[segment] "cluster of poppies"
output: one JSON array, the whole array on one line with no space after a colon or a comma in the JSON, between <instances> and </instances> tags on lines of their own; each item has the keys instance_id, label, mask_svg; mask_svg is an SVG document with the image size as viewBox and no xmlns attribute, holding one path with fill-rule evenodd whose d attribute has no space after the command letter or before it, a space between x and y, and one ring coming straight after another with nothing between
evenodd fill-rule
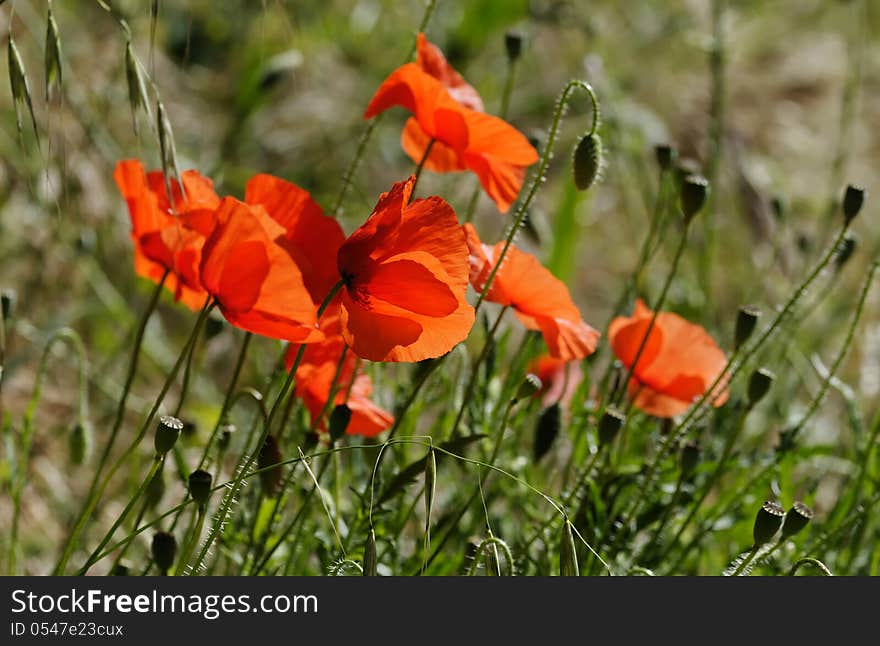
<instances>
[{"instance_id":1,"label":"cluster of poppies","mask_svg":"<svg viewBox=\"0 0 880 646\"><path fill-rule=\"evenodd\" d=\"M336 220L326 215L305 189L266 173L254 176L246 185L244 200L216 195L211 180L190 169L172 179L158 171L146 172L137 159L118 163L113 177L129 208L136 273L169 288L176 300L197 311L212 301L231 324L251 333L288 341L288 369L301 354L295 373L296 391L316 422L329 404L347 403L352 412L347 433L374 436L393 424L393 417L370 401L372 384L358 361L411 362L442 356L467 337L474 323L474 309L466 299L468 284L490 301L510 307L524 327L542 333L554 371L593 353L601 334L584 322L567 289L537 258L511 245L496 272L503 244L484 245L472 224L461 225L452 207L440 197L414 198L415 176L397 183L380 196L371 216L347 238ZM414 161L435 172L472 171L501 212L507 211L521 189L526 169L538 160L537 152L522 134L503 120L485 113L479 94L447 62L441 51L419 34L416 61L399 67L383 82L366 109L365 119L398 105L413 113L402 133L402 147ZM682 412L707 389L724 365L724 355L704 331L672 314L654 315L639 302L632 318L616 318L609 331L613 351L628 368L639 353L630 388L635 404L650 414L669 416Z\"/></svg>"}]
</instances>

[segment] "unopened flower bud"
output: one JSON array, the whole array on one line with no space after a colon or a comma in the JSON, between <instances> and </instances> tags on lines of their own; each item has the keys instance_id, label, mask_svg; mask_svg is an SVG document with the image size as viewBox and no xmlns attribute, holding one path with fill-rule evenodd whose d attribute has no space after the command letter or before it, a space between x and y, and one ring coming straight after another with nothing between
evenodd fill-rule
<instances>
[{"instance_id":1,"label":"unopened flower bud","mask_svg":"<svg viewBox=\"0 0 880 646\"><path fill-rule=\"evenodd\" d=\"M861 209L865 198L865 190L861 187L849 184L846 188L843 199L842 206L845 222L848 224L857 216Z\"/></svg>"},{"instance_id":2,"label":"unopened flower bud","mask_svg":"<svg viewBox=\"0 0 880 646\"><path fill-rule=\"evenodd\" d=\"M668 144L657 144L654 149L656 160L661 170L665 172L671 169L674 165L677 154L677 152L675 148Z\"/></svg>"},{"instance_id":3,"label":"unopened flower bud","mask_svg":"<svg viewBox=\"0 0 880 646\"><path fill-rule=\"evenodd\" d=\"M738 349L750 338L754 331L761 313L757 307L751 306L742 306L738 312L735 328L734 341L735 348Z\"/></svg>"},{"instance_id":4,"label":"unopened flower bud","mask_svg":"<svg viewBox=\"0 0 880 646\"><path fill-rule=\"evenodd\" d=\"M689 224L697 213L703 208L707 200L709 192L709 183L704 177L692 174L685 177L681 185L681 193L680 198L682 210L686 224Z\"/></svg>"},{"instance_id":5,"label":"unopened flower bud","mask_svg":"<svg viewBox=\"0 0 880 646\"><path fill-rule=\"evenodd\" d=\"M145 498L145 505L147 509L152 509L156 508L163 498L166 488L166 484L164 474L164 470L160 470L156 472L147 485L144 496Z\"/></svg>"},{"instance_id":6,"label":"unopened flower bud","mask_svg":"<svg viewBox=\"0 0 880 646\"><path fill-rule=\"evenodd\" d=\"M848 261L854 253L858 245L858 239L853 233L847 233L841 242L837 250L835 257L835 266L837 270L840 270Z\"/></svg>"},{"instance_id":7,"label":"unopened flower bud","mask_svg":"<svg viewBox=\"0 0 880 646\"><path fill-rule=\"evenodd\" d=\"M529 373L525 377L518 388L514 397L514 401L517 401L528 398L540 391L543 385L539 377L533 373Z\"/></svg>"},{"instance_id":8,"label":"unopened flower bud","mask_svg":"<svg viewBox=\"0 0 880 646\"><path fill-rule=\"evenodd\" d=\"M755 406L767 393L775 378L775 374L766 368L758 368L751 374L748 385L748 403L749 407Z\"/></svg>"},{"instance_id":9,"label":"unopened flower bud","mask_svg":"<svg viewBox=\"0 0 880 646\"><path fill-rule=\"evenodd\" d=\"M352 414L352 410L348 405L343 403L335 406L330 415L328 427L329 434L332 442L338 441L345 433L351 420Z\"/></svg>"},{"instance_id":10,"label":"unopened flower bud","mask_svg":"<svg viewBox=\"0 0 880 646\"><path fill-rule=\"evenodd\" d=\"M814 516L814 512L807 506L801 502L795 502L791 509L789 509L784 518L782 529L782 537L786 539L790 538L797 534L807 526Z\"/></svg>"},{"instance_id":11,"label":"unopened flower bud","mask_svg":"<svg viewBox=\"0 0 880 646\"><path fill-rule=\"evenodd\" d=\"M549 452L559 433L561 425L561 405L557 402L555 402L542 411L537 420L533 444L533 458L536 463L545 455Z\"/></svg>"},{"instance_id":12,"label":"unopened flower bud","mask_svg":"<svg viewBox=\"0 0 880 646\"><path fill-rule=\"evenodd\" d=\"M169 533L160 531L154 535L151 546L152 557L163 576L166 575L168 571L173 565L176 554L177 545L175 537Z\"/></svg>"},{"instance_id":13,"label":"unopened flower bud","mask_svg":"<svg viewBox=\"0 0 880 646\"><path fill-rule=\"evenodd\" d=\"M209 472L202 470L196 470L191 473L188 478L188 487L189 493L193 500L200 506L206 505L211 492L213 478Z\"/></svg>"},{"instance_id":14,"label":"unopened flower bud","mask_svg":"<svg viewBox=\"0 0 880 646\"><path fill-rule=\"evenodd\" d=\"M16 292L10 288L4 288L0 293L0 304L2 304L2 315L4 320L7 321L11 319L14 313L16 300Z\"/></svg>"},{"instance_id":15,"label":"unopened flower bud","mask_svg":"<svg viewBox=\"0 0 880 646\"><path fill-rule=\"evenodd\" d=\"M573 160L573 169L574 181L577 188L582 191L589 189L598 178L603 162L603 148L602 141L598 133L592 132L583 136L578 143L574 151Z\"/></svg>"},{"instance_id":16,"label":"unopened flower bud","mask_svg":"<svg viewBox=\"0 0 880 646\"><path fill-rule=\"evenodd\" d=\"M222 317L213 313L205 320L204 331L206 340L209 340L215 337L223 331L224 327L224 321Z\"/></svg>"},{"instance_id":17,"label":"unopened flower bud","mask_svg":"<svg viewBox=\"0 0 880 646\"><path fill-rule=\"evenodd\" d=\"M260 475L261 481L267 495L271 497L275 496L281 484L282 474L281 469L276 467L269 469L265 469L282 461L282 456L276 438L272 435L267 435L258 455L258 468L261 469Z\"/></svg>"},{"instance_id":18,"label":"unopened flower bud","mask_svg":"<svg viewBox=\"0 0 880 646\"><path fill-rule=\"evenodd\" d=\"M521 55L524 38L523 34L521 32L514 30L510 30L505 33L504 39L505 41L505 47L508 59L511 62L516 61Z\"/></svg>"},{"instance_id":19,"label":"unopened flower bud","mask_svg":"<svg viewBox=\"0 0 880 646\"><path fill-rule=\"evenodd\" d=\"M691 441L684 444L681 450L680 459L680 466L682 478L688 478L696 468L699 463L701 455L701 450L699 446L696 442Z\"/></svg>"},{"instance_id":20,"label":"unopened flower bud","mask_svg":"<svg viewBox=\"0 0 880 646\"><path fill-rule=\"evenodd\" d=\"M160 417L154 440L155 451L159 455L164 455L173 448L183 428L183 423L178 418L168 415Z\"/></svg>"},{"instance_id":21,"label":"unopened flower bud","mask_svg":"<svg viewBox=\"0 0 880 646\"><path fill-rule=\"evenodd\" d=\"M113 566L110 572L110 576L129 576L130 572L129 568L125 565L120 563Z\"/></svg>"},{"instance_id":22,"label":"unopened flower bud","mask_svg":"<svg viewBox=\"0 0 880 646\"><path fill-rule=\"evenodd\" d=\"M76 465L82 464L85 460L91 445L91 427L87 421L80 421L75 424L68 436L68 445L71 462Z\"/></svg>"},{"instance_id":23,"label":"unopened flower bud","mask_svg":"<svg viewBox=\"0 0 880 646\"><path fill-rule=\"evenodd\" d=\"M770 199L770 207L776 220L780 222L784 219L786 212L786 203L784 197L780 195L776 195Z\"/></svg>"},{"instance_id":24,"label":"unopened flower bud","mask_svg":"<svg viewBox=\"0 0 880 646\"><path fill-rule=\"evenodd\" d=\"M769 542L781 527L785 513L784 509L777 503L770 501L766 501L757 513L753 530L753 539L756 546Z\"/></svg>"},{"instance_id":25,"label":"unopened flower bud","mask_svg":"<svg viewBox=\"0 0 880 646\"><path fill-rule=\"evenodd\" d=\"M600 447L613 442L625 421L625 417L620 411L608 407L601 417L598 426L598 440Z\"/></svg>"}]
</instances>

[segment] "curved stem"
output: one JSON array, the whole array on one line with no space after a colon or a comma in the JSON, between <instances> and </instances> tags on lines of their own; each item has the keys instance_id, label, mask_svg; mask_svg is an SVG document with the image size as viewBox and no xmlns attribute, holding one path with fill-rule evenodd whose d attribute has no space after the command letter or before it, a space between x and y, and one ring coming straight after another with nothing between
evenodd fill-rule
<instances>
[{"instance_id":1,"label":"curved stem","mask_svg":"<svg viewBox=\"0 0 880 646\"><path fill-rule=\"evenodd\" d=\"M787 576L794 576L801 567L805 565L811 565L817 568L822 572L824 576L833 576L833 574L827 566L821 561L815 558L809 557L805 557L797 561L791 568L787 574Z\"/></svg>"}]
</instances>

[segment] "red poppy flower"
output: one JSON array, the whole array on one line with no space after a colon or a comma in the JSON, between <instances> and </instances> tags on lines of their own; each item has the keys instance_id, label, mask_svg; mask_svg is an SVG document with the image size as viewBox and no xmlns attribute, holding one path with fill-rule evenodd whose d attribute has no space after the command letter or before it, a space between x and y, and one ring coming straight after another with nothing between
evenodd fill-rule
<instances>
[{"instance_id":1,"label":"red poppy flower","mask_svg":"<svg viewBox=\"0 0 880 646\"><path fill-rule=\"evenodd\" d=\"M544 354L530 362L527 371L537 376L541 381L542 386L535 396L541 397L542 406L546 407L558 401L564 405L568 405L583 377L582 370L579 361L567 361L553 357L548 354Z\"/></svg>"},{"instance_id":2,"label":"red poppy flower","mask_svg":"<svg viewBox=\"0 0 880 646\"><path fill-rule=\"evenodd\" d=\"M202 285L216 300L225 318L235 326L260 335L297 342L314 342L323 338L316 321L317 307L308 290L301 268L284 246L288 232L260 206L251 206L231 197L225 197L216 210L216 226L202 249L201 272Z\"/></svg>"},{"instance_id":3,"label":"red poppy flower","mask_svg":"<svg viewBox=\"0 0 880 646\"><path fill-rule=\"evenodd\" d=\"M417 37L417 59L416 63L422 70L442 83L454 100L464 107L480 112L484 112L484 104L479 94L448 62L439 47L429 42L423 33L419 33Z\"/></svg>"},{"instance_id":4,"label":"red poppy flower","mask_svg":"<svg viewBox=\"0 0 880 646\"><path fill-rule=\"evenodd\" d=\"M207 294L201 286L198 271L202 246L213 225L213 214L220 200L214 191L212 182L193 169L182 172L180 181L169 179L167 185L162 171L145 172L139 160L124 160L117 163L114 173L114 179L127 204L132 225L131 234L135 250L135 273L158 283L167 271L165 287L173 293L176 300L195 310L203 307ZM169 184L172 192L170 200L167 189Z\"/></svg>"},{"instance_id":5,"label":"red poppy flower","mask_svg":"<svg viewBox=\"0 0 880 646\"><path fill-rule=\"evenodd\" d=\"M295 395L303 400L310 413L313 424L323 410L330 396L331 389L345 345L341 332L338 314L322 316L321 329L326 337L324 341L307 345L295 376ZM346 403L352 412L346 434L373 437L390 427L394 421L393 416L373 403L370 399L372 384L368 375L356 374L357 357L349 350L345 355L337 383L334 405ZM292 367L300 346L292 344L288 349L285 357L288 370ZM320 430L326 430L323 421Z\"/></svg>"},{"instance_id":6,"label":"red poppy flower","mask_svg":"<svg viewBox=\"0 0 880 646\"><path fill-rule=\"evenodd\" d=\"M343 339L359 357L375 361L418 361L443 355L466 337L474 322L474 310L465 300L468 281L468 251L464 235L453 210L443 199L436 196L409 202L415 178L411 177L406 181L395 184L389 192L382 194L372 214L340 247L337 260L338 271L343 281L340 315Z\"/></svg>"},{"instance_id":7,"label":"red poppy flower","mask_svg":"<svg viewBox=\"0 0 880 646\"><path fill-rule=\"evenodd\" d=\"M511 244L486 296L486 300L511 307L517 317L527 329L541 331L552 357L566 361L581 359L593 353L601 334L583 321L579 311L572 301L567 287L548 270L533 255L523 252ZM469 223L464 225L470 254L470 281L476 290L482 290L504 246L504 241L493 246L482 244L473 226Z\"/></svg>"},{"instance_id":8,"label":"red poppy flower","mask_svg":"<svg viewBox=\"0 0 880 646\"><path fill-rule=\"evenodd\" d=\"M648 414L660 417L672 417L685 412L714 382L726 364L725 355L702 327L691 323L673 313L661 312L657 316L653 327L645 343L628 387L635 406ZM612 350L628 371L648 330L653 313L639 298L636 302L632 317L616 317L609 326L609 337ZM723 382L717 387L714 405L719 406L725 403L728 397L727 385Z\"/></svg>"},{"instance_id":9,"label":"red poppy flower","mask_svg":"<svg viewBox=\"0 0 880 646\"><path fill-rule=\"evenodd\" d=\"M504 120L466 107L454 99L444 82L449 82L449 68L444 59L441 66L431 54L424 54L422 64L445 77L442 82L417 63L408 63L397 69L383 82L366 109L364 117L368 119L398 104L414 114L404 126L401 142L406 153L417 163L422 160L427 149L432 146L424 167L437 172L472 171L477 175L484 190L494 200L500 212L506 212L519 193L525 176L525 169L538 160L537 152L522 134ZM468 93L460 84L452 89L460 95Z\"/></svg>"}]
</instances>

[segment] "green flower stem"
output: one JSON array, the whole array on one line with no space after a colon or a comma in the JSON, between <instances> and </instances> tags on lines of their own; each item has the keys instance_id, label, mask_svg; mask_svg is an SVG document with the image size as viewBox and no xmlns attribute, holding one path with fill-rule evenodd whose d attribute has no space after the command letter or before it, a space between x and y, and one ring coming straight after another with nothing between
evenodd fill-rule
<instances>
[{"instance_id":1,"label":"green flower stem","mask_svg":"<svg viewBox=\"0 0 880 646\"><path fill-rule=\"evenodd\" d=\"M199 505L197 512L197 517L195 525L188 537L177 564L174 576L181 576L185 569L187 563L197 543L202 531L206 514L206 505Z\"/></svg>"},{"instance_id":2,"label":"green flower stem","mask_svg":"<svg viewBox=\"0 0 880 646\"><path fill-rule=\"evenodd\" d=\"M100 484L88 499L67 541L62 554L54 570L54 575L63 575L70 557L80 535L98 502L112 479L117 472L128 460L138 447L148 431L165 397L181 368L190 347L195 342L208 315L215 305L213 299L206 299L205 305L202 309L191 332L190 336L175 363L153 405L132 443L109 471Z\"/></svg>"},{"instance_id":3,"label":"green flower stem","mask_svg":"<svg viewBox=\"0 0 880 646\"><path fill-rule=\"evenodd\" d=\"M809 557L805 557L797 561L791 568L787 574L787 576L794 576L801 567L805 565L811 565L819 569L825 577L826 576L830 577L834 575L827 566L821 561L815 558Z\"/></svg>"},{"instance_id":4,"label":"green flower stem","mask_svg":"<svg viewBox=\"0 0 880 646\"><path fill-rule=\"evenodd\" d=\"M755 558L761 546L759 545L754 545L751 549L747 556L743 559L739 565L733 573L732 576L739 576L745 569Z\"/></svg>"},{"instance_id":5,"label":"green flower stem","mask_svg":"<svg viewBox=\"0 0 880 646\"><path fill-rule=\"evenodd\" d=\"M431 150L436 142L436 138L431 138L424 152L422 157L418 163L414 172L414 180L411 192L411 199L415 197L416 193L416 188L425 165L430 155Z\"/></svg>"}]
</instances>

